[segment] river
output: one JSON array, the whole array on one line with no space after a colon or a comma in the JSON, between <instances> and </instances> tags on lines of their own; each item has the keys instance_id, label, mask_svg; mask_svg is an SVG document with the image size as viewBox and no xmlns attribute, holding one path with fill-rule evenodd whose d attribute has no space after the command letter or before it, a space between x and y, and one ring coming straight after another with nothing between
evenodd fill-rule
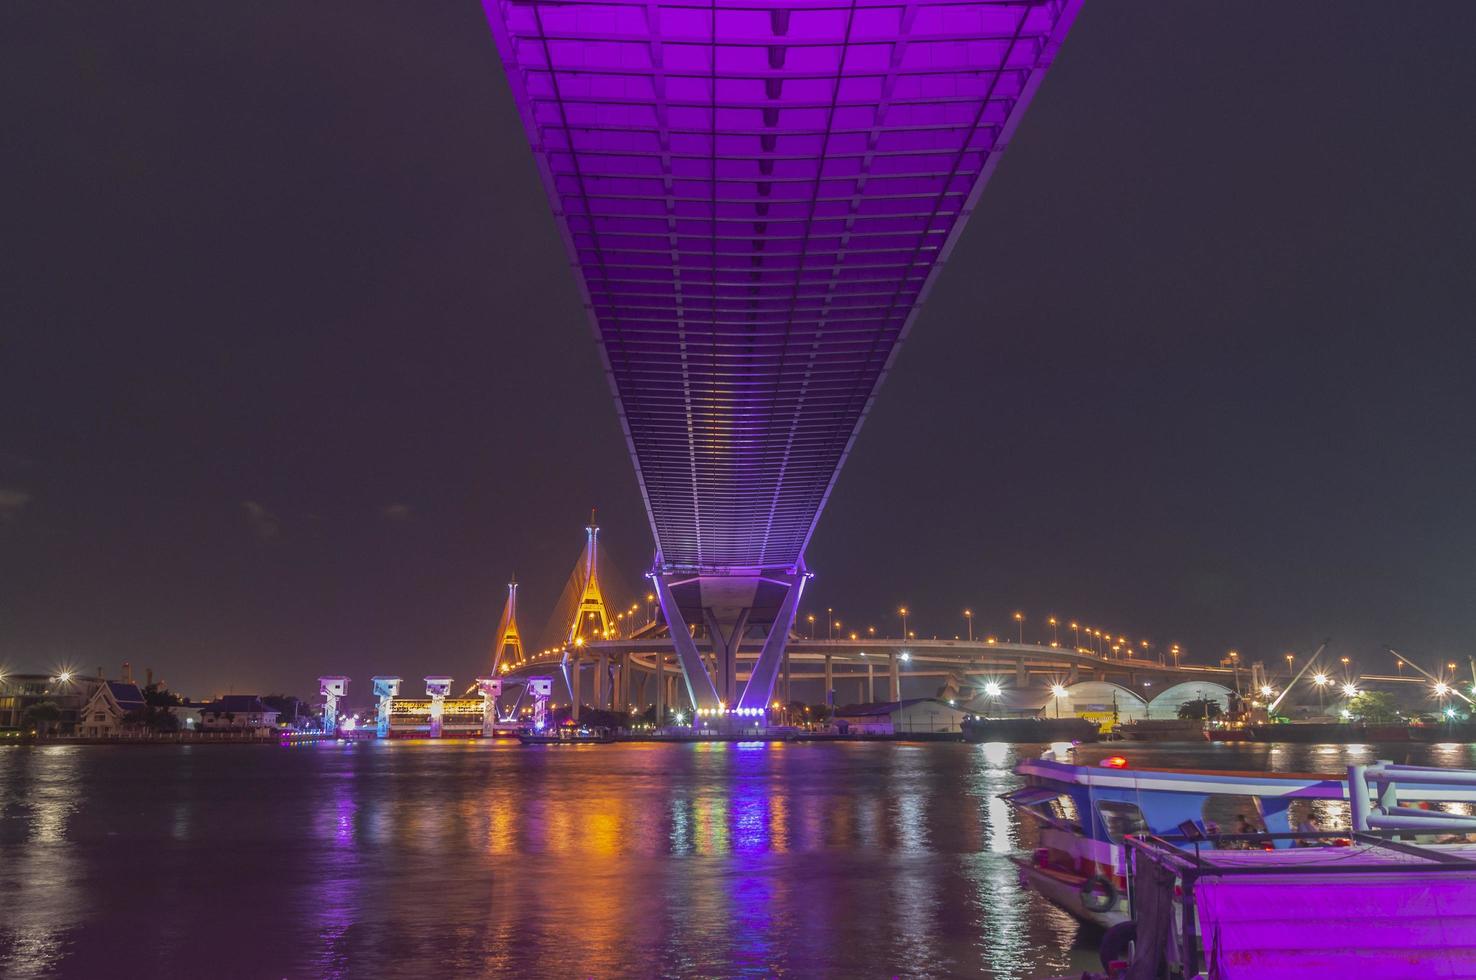
<instances>
[{"instance_id":1,"label":"river","mask_svg":"<svg viewBox=\"0 0 1476 980\"><path fill-rule=\"evenodd\" d=\"M425 977L512 976L577 977L732 976L1029 978L1078 972L1093 965L1096 936L1019 885L1007 854L1033 846L1034 830L997 797L1019 784L1010 767L1040 746L881 743L628 744L525 748L515 743L394 741L304 745L16 746L0 748L0 976ZM1142 745L1084 748L1086 760L1117 751L1135 764L1330 772L1373 758L1476 767L1472 746Z\"/></svg>"}]
</instances>

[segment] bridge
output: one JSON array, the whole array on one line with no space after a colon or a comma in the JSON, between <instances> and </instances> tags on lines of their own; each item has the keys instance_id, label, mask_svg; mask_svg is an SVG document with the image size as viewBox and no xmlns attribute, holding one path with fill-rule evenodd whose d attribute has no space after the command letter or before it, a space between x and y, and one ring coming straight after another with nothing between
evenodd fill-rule
<instances>
[{"instance_id":1,"label":"bridge","mask_svg":"<svg viewBox=\"0 0 1476 980\"><path fill-rule=\"evenodd\" d=\"M1081 0L587 0L484 0L487 17L594 330L656 544L649 576L685 701L705 715L758 715L768 707L781 674L806 580L805 550L879 387L1076 16ZM585 650L575 649L571 677L575 704ZM595 657L638 657L642 651L600 649ZM652 650L651 671L660 679L665 658Z\"/></svg>"}]
</instances>

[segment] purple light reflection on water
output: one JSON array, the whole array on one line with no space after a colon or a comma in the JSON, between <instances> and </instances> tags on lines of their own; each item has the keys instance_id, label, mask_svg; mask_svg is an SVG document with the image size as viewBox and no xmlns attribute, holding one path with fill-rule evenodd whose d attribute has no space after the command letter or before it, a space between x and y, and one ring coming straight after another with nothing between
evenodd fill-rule
<instances>
[{"instance_id":1,"label":"purple light reflection on water","mask_svg":"<svg viewBox=\"0 0 1476 980\"><path fill-rule=\"evenodd\" d=\"M537 749L502 743L365 743L349 746L77 747L61 752L16 746L0 752L0 976L76 975L116 969L116 938L127 937L131 967L170 976L180 962L202 962L228 948L240 976L421 976L429 962L448 975L915 975L1010 978L1078 974L1094 961L1091 949L1073 958L1074 922L1016 886L1008 853L1033 847L1035 830L994 801L1017 784L1010 768L1020 749L1006 746L851 744L770 746L639 744ZM1133 761L1218 768L1334 771L1367 754L1309 746L1208 746L1188 754L1134 747ZM1373 755L1428 764L1476 766L1476 747L1371 746Z\"/></svg>"}]
</instances>

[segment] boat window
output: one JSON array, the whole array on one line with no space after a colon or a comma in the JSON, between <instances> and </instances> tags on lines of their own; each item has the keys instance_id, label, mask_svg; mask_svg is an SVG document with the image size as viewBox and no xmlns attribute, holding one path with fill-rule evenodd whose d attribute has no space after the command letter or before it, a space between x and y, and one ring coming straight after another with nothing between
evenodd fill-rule
<instances>
[{"instance_id":1,"label":"boat window","mask_svg":"<svg viewBox=\"0 0 1476 980\"><path fill-rule=\"evenodd\" d=\"M1243 835L1265 832L1257 799L1253 796L1241 794L1207 794L1201 808L1201 820L1209 834Z\"/></svg>"},{"instance_id":2,"label":"boat window","mask_svg":"<svg viewBox=\"0 0 1476 980\"><path fill-rule=\"evenodd\" d=\"M1059 821L1075 829L1079 832L1081 828L1081 820L1075 802L1069 795L1061 794L1049 806L1051 814Z\"/></svg>"},{"instance_id":3,"label":"boat window","mask_svg":"<svg viewBox=\"0 0 1476 980\"><path fill-rule=\"evenodd\" d=\"M1120 844L1124 836L1131 834L1136 835L1144 834L1149 830L1138 806L1132 803L1102 800L1096 803L1098 814L1110 840L1115 844Z\"/></svg>"}]
</instances>

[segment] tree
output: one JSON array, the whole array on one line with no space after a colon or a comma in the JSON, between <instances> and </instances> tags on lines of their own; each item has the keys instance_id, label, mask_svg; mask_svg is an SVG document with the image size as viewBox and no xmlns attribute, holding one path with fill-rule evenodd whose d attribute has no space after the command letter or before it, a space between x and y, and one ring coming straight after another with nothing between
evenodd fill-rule
<instances>
[{"instance_id":1,"label":"tree","mask_svg":"<svg viewBox=\"0 0 1476 980\"><path fill-rule=\"evenodd\" d=\"M1223 713L1221 706L1215 698L1202 698L1187 701L1181 704L1177 712L1179 719L1190 720L1211 720L1218 719Z\"/></svg>"},{"instance_id":2,"label":"tree","mask_svg":"<svg viewBox=\"0 0 1476 980\"><path fill-rule=\"evenodd\" d=\"M176 732L179 728L179 720L172 709L182 703L180 697L156 682L142 689L146 707L140 712L132 712L124 719L128 722L141 725L150 731L161 732Z\"/></svg>"},{"instance_id":3,"label":"tree","mask_svg":"<svg viewBox=\"0 0 1476 980\"><path fill-rule=\"evenodd\" d=\"M60 720L62 714L60 706L56 702L47 700L35 703L25 708L22 714L22 724L31 726L39 733L45 733L50 724Z\"/></svg>"},{"instance_id":4,"label":"tree","mask_svg":"<svg viewBox=\"0 0 1476 980\"><path fill-rule=\"evenodd\" d=\"M1399 720L1399 712L1394 698L1387 693L1375 691L1365 691L1350 699L1346 706L1350 716L1366 723L1377 724L1386 724Z\"/></svg>"}]
</instances>

